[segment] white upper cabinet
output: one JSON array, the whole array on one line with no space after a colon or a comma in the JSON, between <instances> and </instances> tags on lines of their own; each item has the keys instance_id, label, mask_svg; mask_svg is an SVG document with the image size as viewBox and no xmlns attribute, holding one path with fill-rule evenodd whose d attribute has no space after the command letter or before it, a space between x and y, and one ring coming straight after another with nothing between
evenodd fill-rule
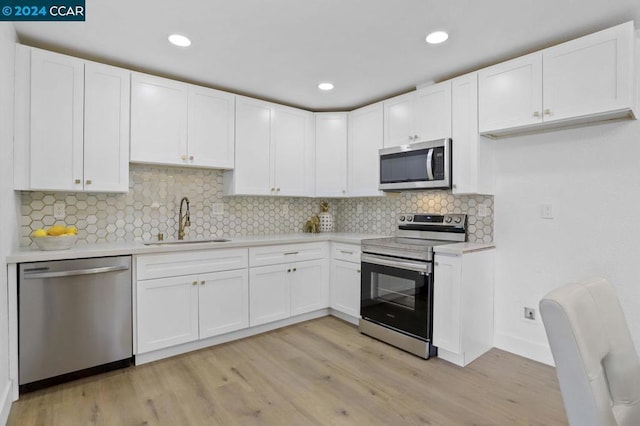
<instances>
[{"instance_id":1,"label":"white upper cabinet","mask_svg":"<svg viewBox=\"0 0 640 426\"><path fill-rule=\"evenodd\" d=\"M187 153L190 164L196 166L226 169L234 168L235 124L235 95L213 89L189 85L188 96L188 148Z\"/></svg>"},{"instance_id":2,"label":"white upper cabinet","mask_svg":"<svg viewBox=\"0 0 640 426\"><path fill-rule=\"evenodd\" d=\"M275 187L275 195L288 196L308 196L313 187L310 182L312 166L309 162L312 158L313 138L313 114L307 111L281 106L276 106L275 111L273 148L274 158L273 186Z\"/></svg>"},{"instance_id":3,"label":"white upper cabinet","mask_svg":"<svg viewBox=\"0 0 640 426\"><path fill-rule=\"evenodd\" d=\"M493 66L479 71L479 133L489 133L493 130L526 126L542 122L541 108L542 104L542 53L536 53Z\"/></svg>"},{"instance_id":4,"label":"white upper cabinet","mask_svg":"<svg viewBox=\"0 0 640 426\"><path fill-rule=\"evenodd\" d=\"M474 72L451 80L452 94L452 163L453 180L452 193L457 194L493 194L494 188L494 149L495 141L479 135L478 130L478 72Z\"/></svg>"},{"instance_id":5,"label":"white upper cabinet","mask_svg":"<svg viewBox=\"0 0 640 426\"><path fill-rule=\"evenodd\" d=\"M479 130L482 134L497 136L529 131L539 128L561 127L587 122L635 116L636 98L634 75L634 31L632 21L545 50L484 69L479 72Z\"/></svg>"},{"instance_id":6,"label":"white upper cabinet","mask_svg":"<svg viewBox=\"0 0 640 426\"><path fill-rule=\"evenodd\" d=\"M85 190L110 192L114 191L127 192L129 179L129 136L130 72L126 70L101 64L86 62L85 69L84 133L84 186Z\"/></svg>"},{"instance_id":7,"label":"white upper cabinet","mask_svg":"<svg viewBox=\"0 0 640 426\"><path fill-rule=\"evenodd\" d=\"M15 165L14 188L24 190L127 192L128 188L129 107L129 72L118 68L93 63L67 56L18 45L16 49L16 93L21 94L15 98L15 144L14 155Z\"/></svg>"},{"instance_id":8,"label":"white upper cabinet","mask_svg":"<svg viewBox=\"0 0 640 426\"><path fill-rule=\"evenodd\" d=\"M415 91L409 93L391 98L384 101L384 147L387 148L411 143L415 141L414 120L415 98Z\"/></svg>"},{"instance_id":9,"label":"white upper cabinet","mask_svg":"<svg viewBox=\"0 0 640 426\"><path fill-rule=\"evenodd\" d=\"M265 195L298 196L311 195L313 188L313 179L312 175L313 165L313 113L250 98L238 96L236 102L236 144L235 167L232 172L225 172L224 179L225 191L226 195Z\"/></svg>"},{"instance_id":10,"label":"white upper cabinet","mask_svg":"<svg viewBox=\"0 0 640 426\"><path fill-rule=\"evenodd\" d=\"M149 75L133 73L131 84L131 162L214 168L233 168L234 151L234 95L228 93Z\"/></svg>"},{"instance_id":11,"label":"white upper cabinet","mask_svg":"<svg viewBox=\"0 0 640 426\"><path fill-rule=\"evenodd\" d=\"M316 128L315 149L315 196L320 197L343 197L347 195L347 113L315 113Z\"/></svg>"},{"instance_id":12,"label":"white upper cabinet","mask_svg":"<svg viewBox=\"0 0 640 426\"><path fill-rule=\"evenodd\" d=\"M383 131L384 112L383 103L378 103L349 112L348 118L348 143L347 166L348 175L347 184L347 192L349 196L379 196L383 194L378 188L379 184L379 149L383 148L384 129Z\"/></svg>"},{"instance_id":13,"label":"white upper cabinet","mask_svg":"<svg viewBox=\"0 0 640 426\"><path fill-rule=\"evenodd\" d=\"M450 81L423 87L416 91L395 97L384 101L384 148L393 147L418 142L451 137L451 90Z\"/></svg>"},{"instance_id":14,"label":"white upper cabinet","mask_svg":"<svg viewBox=\"0 0 640 426\"><path fill-rule=\"evenodd\" d=\"M415 129L414 140L424 141L447 138L451 138L451 127L452 123L451 112L451 81L447 81L420 88L415 92Z\"/></svg>"}]
</instances>

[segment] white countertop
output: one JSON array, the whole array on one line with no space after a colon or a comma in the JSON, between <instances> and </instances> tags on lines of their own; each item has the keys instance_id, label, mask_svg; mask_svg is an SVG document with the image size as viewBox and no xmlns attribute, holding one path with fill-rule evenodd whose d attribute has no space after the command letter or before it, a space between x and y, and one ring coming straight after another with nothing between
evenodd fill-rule
<instances>
[{"instance_id":1,"label":"white countertop","mask_svg":"<svg viewBox=\"0 0 640 426\"><path fill-rule=\"evenodd\" d=\"M297 233L273 235L228 237L231 241L214 243L150 245L145 245L142 241L115 243L79 244L67 250L43 251L35 247L20 248L11 253L7 258L7 263L16 263L71 259L96 257L170 252L264 246L270 245L328 241L351 244L360 244L363 239L384 237L379 235L356 233L321 233L317 234ZM465 242L442 245L434 247L435 253L460 255L476 251L485 250L495 248L494 243L473 243Z\"/></svg>"},{"instance_id":2,"label":"white countertop","mask_svg":"<svg viewBox=\"0 0 640 426\"><path fill-rule=\"evenodd\" d=\"M289 244L322 241L329 241L352 244L360 244L362 239L382 237L380 235L355 233L320 233L316 234L303 233L283 234L275 235L227 237L230 241L213 243L152 245L146 246L142 241L115 243L78 244L68 250L43 251L35 247L18 248L7 257L7 263L16 263L57 260L110 256L186 251L193 250L203 250L262 246L280 244Z\"/></svg>"},{"instance_id":3,"label":"white countertop","mask_svg":"<svg viewBox=\"0 0 640 426\"><path fill-rule=\"evenodd\" d=\"M494 243L480 243L463 242L459 243L455 243L444 245L434 246L434 253L449 254L460 255L473 252L491 249L494 249L495 247Z\"/></svg>"}]
</instances>

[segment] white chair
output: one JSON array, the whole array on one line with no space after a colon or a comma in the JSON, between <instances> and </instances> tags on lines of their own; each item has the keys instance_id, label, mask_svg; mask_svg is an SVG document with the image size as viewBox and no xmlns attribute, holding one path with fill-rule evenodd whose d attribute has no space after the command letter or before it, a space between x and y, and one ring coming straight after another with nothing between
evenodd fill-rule
<instances>
[{"instance_id":1,"label":"white chair","mask_svg":"<svg viewBox=\"0 0 640 426\"><path fill-rule=\"evenodd\" d=\"M640 362L620 305L612 285L601 277L568 285L549 292L540 302L540 310L555 362L562 395L569 422L572 426L592 426L640 425Z\"/></svg>"}]
</instances>

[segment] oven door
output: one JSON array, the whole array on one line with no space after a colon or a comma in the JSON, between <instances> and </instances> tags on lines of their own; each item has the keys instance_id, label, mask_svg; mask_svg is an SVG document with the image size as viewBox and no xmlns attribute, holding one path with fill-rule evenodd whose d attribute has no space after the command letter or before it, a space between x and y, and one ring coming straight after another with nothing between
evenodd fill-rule
<instances>
[{"instance_id":1,"label":"oven door","mask_svg":"<svg viewBox=\"0 0 640 426\"><path fill-rule=\"evenodd\" d=\"M362 318L393 328L426 341L430 341L432 333L433 285L432 263L399 259L363 253L361 260L361 314Z\"/></svg>"}]
</instances>

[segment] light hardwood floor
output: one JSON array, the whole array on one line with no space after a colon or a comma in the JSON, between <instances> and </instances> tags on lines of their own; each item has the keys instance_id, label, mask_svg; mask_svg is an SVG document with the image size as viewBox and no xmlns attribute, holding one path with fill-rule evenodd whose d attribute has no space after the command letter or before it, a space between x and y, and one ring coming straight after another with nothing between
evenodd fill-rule
<instances>
[{"instance_id":1,"label":"light hardwood floor","mask_svg":"<svg viewBox=\"0 0 640 426\"><path fill-rule=\"evenodd\" d=\"M436 358L426 361L360 334L355 327L332 317L325 317L260 335L148 364L84 379L22 396L13 406L8 425L220 425L390 425L413 424L442 425L562 425L567 423L554 368L494 349L464 369Z\"/></svg>"}]
</instances>

